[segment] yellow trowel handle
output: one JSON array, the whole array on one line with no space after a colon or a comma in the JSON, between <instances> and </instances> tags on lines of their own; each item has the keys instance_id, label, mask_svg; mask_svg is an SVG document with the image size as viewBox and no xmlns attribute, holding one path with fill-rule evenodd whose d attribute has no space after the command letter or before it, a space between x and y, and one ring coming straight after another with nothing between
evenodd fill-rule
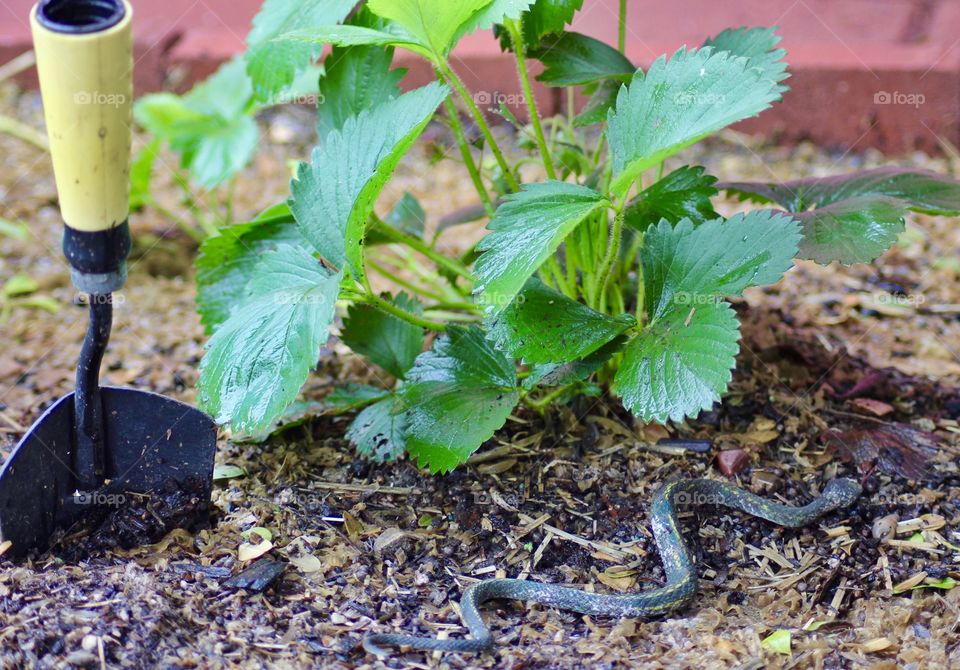
<instances>
[{"instance_id":1,"label":"yellow trowel handle","mask_svg":"<svg viewBox=\"0 0 960 670\"><path fill-rule=\"evenodd\" d=\"M92 293L108 293L122 286L129 243L128 219L132 92L132 7L124 0L42 0L32 9L31 20L42 98L62 216L65 224L64 250L74 270L74 283L82 290Z\"/></svg>"}]
</instances>

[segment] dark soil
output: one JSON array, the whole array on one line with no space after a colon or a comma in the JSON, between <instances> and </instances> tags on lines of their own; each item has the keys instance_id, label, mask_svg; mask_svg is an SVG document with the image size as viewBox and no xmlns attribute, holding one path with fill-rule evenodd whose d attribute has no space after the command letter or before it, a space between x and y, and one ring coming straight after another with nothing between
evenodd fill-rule
<instances>
[{"instance_id":1,"label":"dark soil","mask_svg":"<svg viewBox=\"0 0 960 670\"><path fill-rule=\"evenodd\" d=\"M697 420L669 428L639 425L612 400L581 400L541 417L521 412L463 467L444 477L431 477L407 461L379 466L359 460L342 437L350 417L321 416L258 445L221 440L218 463L242 466L247 476L219 483L213 493L216 517L209 528L175 529L151 545L139 546L192 507L192 497L175 491L112 516L72 552L61 547L20 565L0 557L0 668L196 668L405 667L564 668L697 667L960 668L960 588L944 588L960 576L960 392L960 292L950 260L960 252L957 222L915 216L902 243L875 266L823 269L804 262L777 288L749 292L739 306L745 339L729 395ZM431 657L413 653L382 663L362 651L358 642L370 630L463 636L456 604L466 585L493 576L521 577L608 592L631 592L660 584L663 575L649 529L648 503L661 483L685 475L723 478L790 505L809 501L832 476L852 476L864 482L865 494L853 507L802 530L788 530L723 509L701 508L682 519L686 536L695 546L701 589L691 608L660 621L606 620L515 603L492 603L486 611L501 643L493 655ZM7 218L31 223L27 240L0 237L0 283L16 273L28 274L62 306L57 314L17 307L3 327L0 357L0 459L49 402L70 390L85 319L58 253L59 222L48 164L40 152L0 135L0 176ZM150 390L191 402L204 339L194 312L189 245L149 208L130 221L140 242L106 359L105 382ZM881 155L848 153L837 157L804 145L794 150L761 147L733 135L684 157L732 180L840 172L885 162ZM432 223L453 209L474 204L461 165L431 165L429 152L413 152L383 200L386 208L407 189L421 199ZM303 157L308 139L267 145L239 183L237 210L242 217L285 197L288 158ZM379 375L333 341L303 395L319 402L339 380L368 381ZM481 225L453 228L443 243L459 251L479 237ZM6 105L31 123L37 118L36 100L7 93ZM762 640L778 629L792 633L789 655L765 649ZM306 132L313 123L296 113L267 120L267 135L280 122ZM873 527L892 513L901 522L890 539L874 539ZM896 162L950 171L946 160L914 156ZM157 197L177 209L176 191L161 174ZM744 469L726 476L718 465L737 449ZM890 295L925 298L891 306ZM269 528L271 545L250 530Z\"/></svg>"}]
</instances>

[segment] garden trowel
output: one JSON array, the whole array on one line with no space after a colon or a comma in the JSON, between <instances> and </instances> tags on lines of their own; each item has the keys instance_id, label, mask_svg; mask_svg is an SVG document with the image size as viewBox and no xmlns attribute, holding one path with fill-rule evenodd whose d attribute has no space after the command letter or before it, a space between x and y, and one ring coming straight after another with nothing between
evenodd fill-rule
<instances>
[{"instance_id":1,"label":"garden trowel","mask_svg":"<svg viewBox=\"0 0 960 670\"><path fill-rule=\"evenodd\" d=\"M112 293L124 286L131 240L127 221L131 138L132 66L131 6L123 0L42 0L32 10L31 19L44 111L64 227L63 247L75 287L89 298L89 324L78 363L75 392L54 402L22 438L0 470L0 545L14 558L48 546L53 538L95 524L113 513L122 514L124 505L148 510L151 497L169 496L173 490L187 492L202 510L209 503L216 439L216 424L200 410L148 391L99 386L100 365L110 336L113 312Z\"/></svg>"}]
</instances>

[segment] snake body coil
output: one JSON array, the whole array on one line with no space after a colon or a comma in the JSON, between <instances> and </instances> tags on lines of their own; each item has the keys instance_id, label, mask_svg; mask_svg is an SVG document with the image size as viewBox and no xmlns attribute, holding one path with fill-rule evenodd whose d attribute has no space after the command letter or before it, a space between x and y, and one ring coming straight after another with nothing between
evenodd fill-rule
<instances>
[{"instance_id":1,"label":"snake body coil","mask_svg":"<svg viewBox=\"0 0 960 670\"><path fill-rule=\"evenodd\" d=\"M655 617L683 607L694 597L697 585L693 559L680 533L677 506L702 505L723 505L786 527L796 528L806 526L830 511L848 507L861 493L861 485L850 479L838 479L828 482L821 496L803 507L792 507L772 502L725 483L706 479L689 479L667 483L656 492L651 510L651 526L666 575L666 584L662 587L631 595L602 595L560 586L514 579L492 579L475 584L465 590L461 603L462 618L474 639L446 640L399 634L375 634L364 638L363 645L368 652L382 656L390 655L386 647L406 647L422 651L478 652L489 650L495 641L481 618L479 608L484 602L495 599L509 599L535 602L560 609L586 614L625 617Z\"/></svg>"}]
</instances>

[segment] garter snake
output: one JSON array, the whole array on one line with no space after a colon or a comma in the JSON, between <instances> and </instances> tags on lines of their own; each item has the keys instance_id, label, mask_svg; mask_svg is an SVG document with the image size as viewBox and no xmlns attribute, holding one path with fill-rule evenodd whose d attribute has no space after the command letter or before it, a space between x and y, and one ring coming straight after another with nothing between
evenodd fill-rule
<instances>
[{"instance_id":1,"label":"garter snake","mask_svg":"<svg viewBox=\"0 0 960 670\"><path fill-rule=\"evenodd\" d=\"M665 570L666 582L662 587L630 595L612 595L594 594L567 587L515 579L492 579L475 584L465 589L461 603L462 617L473 639L444 640L400 634L373 634L364 639L363 646L370 653L382 656L390 655L386 647L405 647L422 651L480 652L491 649L495 640L480 616L479 607L488 600L509 599L535 602L560 609L586 614L622 617L656 617L678 609L690 602L696 593L697 581L693 558L681 535L678 520L678 507L693 505L723 505L782 526L797 528L808 525L830 511L848 507L861 493L861 486L851 479L835 479L827 483L819 497L803 507L792 507L770 501L723 482L704 479L687 479L667 483L656 492L651 509L651 524L656 544Z\"/></svg>"}]
</instances>

